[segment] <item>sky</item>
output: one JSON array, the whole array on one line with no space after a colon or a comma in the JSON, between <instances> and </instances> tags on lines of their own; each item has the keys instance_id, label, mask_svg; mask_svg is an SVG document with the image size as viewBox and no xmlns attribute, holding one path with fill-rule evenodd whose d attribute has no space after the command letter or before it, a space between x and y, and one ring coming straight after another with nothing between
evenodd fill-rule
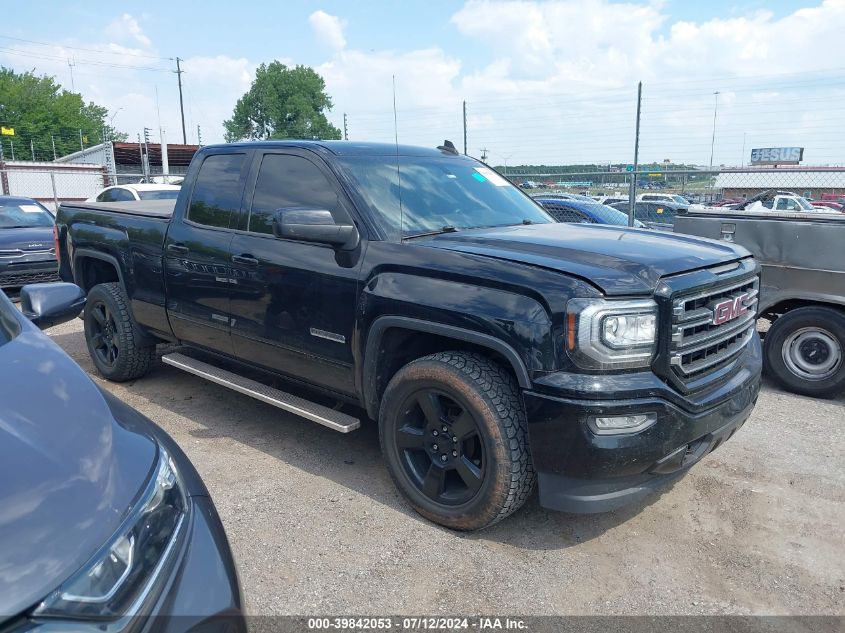
<instances>
[{"instance_id":1,"label":"sky","mask_svg":"<svg viewBox=\"0 0 845 633\"><path fill-rule=\"evenodd\" d=\"M237 99L248 90L257 64L273 61L311 66L323 76L334 105L328 116L342 130L345 112L349 139L437 145L448 138L463 150L462 106L467 102L467 152L478 157L483 149L496 165L632 162L638 81L643 83L640 162L664 161L709 165L712 144L714 165L742 165L754 147L802 146L806 165L845 165L845 0L803 1L581 0L448 2L443 0L287 2L170 2L118 3L93 0L53 2L19 3L0 29L0 65L54 76L62 85L109 109L115 127L133 138L147 126L156 141L162 128L168 142L182 142L175 58L182 58L187 142L209 143L223 141L223 120L230 117ZM394 77L397 117L394 129L393 104Z\"/></svg>"}]
</instances>

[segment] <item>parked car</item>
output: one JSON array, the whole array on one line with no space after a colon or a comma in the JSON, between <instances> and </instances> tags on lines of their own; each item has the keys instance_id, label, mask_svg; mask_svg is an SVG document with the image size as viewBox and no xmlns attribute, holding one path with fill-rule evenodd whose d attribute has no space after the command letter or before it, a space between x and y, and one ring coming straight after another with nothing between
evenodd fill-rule
<instances>
[{"instance_id":1,"label":"parked car","mask_svg":"<svg viewBox=\"0 0 845 633\"><path fill-rule=\"evenodd\" d=\"M540 204L559 222L581 223L588 224L605 224L621 226L628 226L628 218L627 214L615 208L602 204L577 200L542 197L534 197L535 202ZM641 228L646 225L636 219L633 226Z\"/></svg>"},{"instance_id":2,"label":"parked car","mask_svg":"<svg viewBox=\"0 0 845 633\"><path fill-rule=\"evenodd\" d=\"M824 212L813 206L807 199L792 192L786 191L768 190L760 193L745 200L738 204L731 205L728 207L735 210L758 211L799 212Z\"/></svg>"},{"instance_id":3,"label":"parked car","mask_svg":"<svg viewBox=\"0 0 845 633\"><path fill-rule=\"evenodd\" d=\"M681 195L664 193L645 193L637 196L637 201L650 202L664 202L679 206L680 207L689 206L689 201Z\"/></svg>"},{"instance_id":4,"label":"parked car","mask_svg":"<svg viewBox=\"0 0 845 633\"><path fill-rule=\"evenodd\" d=\"M180 342L187 351L166 353L161 361L344 433L357 429L363 417L378 421L383 456L399 490L423 517L457 530L479 529L501 520L523 505L538 478L542 506L568 511L602 512L636 501L681 473L735 433L751 413L760 387L761 354L754 316L759 267L745 249L733 245L613 226L560 224L493 169L444 145L436 150L387 144L292 140L204 146L194 155L176 205L168 201L62 204L58 215L62 275L88 290L84 333L95 368L109 380L139 379L151 368L158 342ZM739 293L734 318L700 322L702 312L689 304L721 304L727 288ZM314 395L298 397L266 383L288 377ZM120 348L114 355L102 336L115 332ZM234 372L221 366L221 358L237 362Z\"/></svg>"},{"instance_id":5,"label":"parked car","mask_svg":"<svg viewBox=\"0 0 845 633\"><path fill-rule=\"evenodd\" d=\"M675 232L740 244L749 249L762 264L762 282L758 312L772 323L764 337L764 365L769 375L789 391L815 397L834 397L845 392L845 259L841 254L845 241L845 218L838 212L779 211L759 208L755 210L723 210L693 209L678 215L674 228Z\"/></svg>"},{"instance_id":6,"label":"parked car","mask_svg":"<svg viewBox=\"0 0 845 633\"><path fill-rule=\"evenodd\" d=\"M140 200L175 200L182 186L173 184L140 183L138 184L130 184L107 187L94 197L89 198L89 201L106 202L120 202Z\"/></svg>"},{"instance_id":7,"label":"parked car","mask_svg":"<svg viewBox=\"0 0 845 633\"><path fill-rule=\"evenodd\" d=\"M664 230L670 230L679 211L688 209L690 205L679 205L668 202L636 201L635 204L634 214L636 219L642 222L646 227ZM627 214L629 206L628 202L615 203L610 206Z\"/></svg>"},{"instance_id":8,"label":"parked car","mask_svg":"<svg viewBox=\"0 0 845 633\"><path fill-rule=\"evenodd\" d=\"M809 201L811 205L817 208L825 210L829 210L841 212L845 211L845 204L840 203L830 200L820 200L818 201Z\"/></svg>"},{"instance_id":9,"label":"parked car","mask_svg":"<svg viewBox=\"0 0 845 633\"><path fill-rule=\"evenodd\" d=\"M550 199L554 198L555 199L570 200L579 201L587 203L595 203L595 200L589 196L580 194L563 192L554 192L550 193L539 193L531 194L535 199L540 197Z\"/></svg>"},{"instance_id":10,"label":"parked car","mask_svg":"<svg viewBox=\"0 0 845 633\"><path fill-rule=\"evenodd\" d=\"M246 631L240 588L230 548L207 489L186 456L165 432L127 405L102 390L61 349L38 329L73 319L82 311L86 296L76 285L59 283L26 285L21 292L21 312L0 292L0 554L0 629L7 631L121 631L149 616L155 630L204 630L203 625L234 632ZM114 348L127 344L122 333L115 333Z\"/></svg>"},{"instance_id":11,"label":"parked car","mask_svg":"<svg viewBox=\"0 0 845 633\"><path fill-rule=\"evenodd\" d=\"M55 253L54 232L54 218L44 206L31 198L8 196L0 196L0 289L8 291L15 290L28 283L58 281L58 264Z\"/></svg>"}]
</instances>

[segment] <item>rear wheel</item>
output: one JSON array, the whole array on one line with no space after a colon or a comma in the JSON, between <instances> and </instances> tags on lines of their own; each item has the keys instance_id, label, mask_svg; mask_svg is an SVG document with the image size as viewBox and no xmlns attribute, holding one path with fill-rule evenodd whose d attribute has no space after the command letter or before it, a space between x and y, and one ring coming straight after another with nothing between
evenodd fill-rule
<instances>
[{"instance_id":1,"label":"rear wheel","mask_svg":"<svg viewBox=\"0 0 845 633\"><path fill-rule=\"evenodd\" d=\"M139 345L142 335L132 317L125 292L120 284L112 282L97 285L89 291L84 313L84 327L87 346L94 365L102 376L110 380L119 382L134 379L144 375L149 370L155 355L155 345Z\"/></svg>"},{"instance_id":2,"label":"rear wheel","mask_svg":"<svg viewBox=\"0 0 845 633\"><path fill-rule=\"evenodd\" d=\"M814 397L834 397L845 390L845 314L837 310L819 306L810 306L789 311L774 322L765 337L765 365L767 372L785 388L796 393Z\"/></svg>"},{"instance_id":3,"label":"rear wheel","mask_svg":"<svg viewBox=\"0 0 845 633\"><path fill-rule=\"evenodd\" d=\"M399 489L420 514L437 523L454 529L471 530L486 527L509 515L522 505L531 491L535 477L529 454L525 415L514 379L502 367L480 355L457 352L444 352L422 358L406 365L391 380L383 396L379 419L382 449L392 476Z\"/></svg>"}]
</instances>

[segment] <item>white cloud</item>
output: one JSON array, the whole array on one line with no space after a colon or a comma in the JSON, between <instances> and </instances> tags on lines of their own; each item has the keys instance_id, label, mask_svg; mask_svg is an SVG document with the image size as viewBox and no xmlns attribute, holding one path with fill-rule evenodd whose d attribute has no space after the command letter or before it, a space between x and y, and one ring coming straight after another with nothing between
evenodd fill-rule
<instances>
[{"instance_id":1,"label":"white cloud","mask_svg":"<svg viewBox=\"0 0 845 633\"><path fill-rule=\"evenodd\" d=\"M346 46L346 42L343 31L346 23L336 16L327 13L321 10L317 10L310 15L308 19L311 27L314 33L321 42L333 49L340 50Z\"/></svg>"},{"instance_id":2,"label":"white cloud","mask_svg":"<svg viewBox=\"0 0 845 633\"><path fill-rule=\"evenodd\" d=\"M130 13L123 13L121 17L111 22L106 28L106 33L110 38L120 41L133 40L145 47L151 47L151 40L145 35L138 22Z\"/></svg>"}]
</instances>

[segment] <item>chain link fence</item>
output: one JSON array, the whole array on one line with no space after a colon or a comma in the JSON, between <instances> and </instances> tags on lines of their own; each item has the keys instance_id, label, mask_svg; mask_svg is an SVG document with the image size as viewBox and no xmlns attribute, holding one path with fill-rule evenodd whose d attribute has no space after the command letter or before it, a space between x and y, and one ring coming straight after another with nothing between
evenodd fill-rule
<instances>
[{"instance_id":1,"label":"chain link fence","mask_svg":"<svg viewBox=\"0 0 845 633\"><path fill-rule=\"evenodd\" d=\"M93 165L17 164L0 163L0 195L33 198L54 213L62 202L77 202L87 200L98 195L105 187L146 182L165 184L181 182L182 174L170 174L166 176L159 174L148 175L130 172L110 173L103 167Z\"/></svg>"},{"instance_id":2,"label":"chain link fence","mask_svg":"<svg viewBox=\"0 0 845 633\"><path fill-rule=\"evenodd\" d=\"M678 209L689 205L722 206L728 207L741 204L766 192L781 192L781 197L768 196L759 205L779 211L845 211L845 167L795 168L745 168L714 170L674 170L660 171L540 172L508 173L508 178L538 199L551 198L587 201L585 196L629 214L632 193L634 197L634 217L641 222L671 227Z\"/></svg>"},{"instance_id":3,"label":"chain link fence","mask_svg":"<svg viewBox=\"0 0 845 633\"><path fill-rule=\"evenodd\" d=\"M794 194L795 201L787 197L775 203L776 210L800 210L800 205L808 205L824 210L845 210L845 167L817 168L750 168L706 171L702 170L568 172L507 173L507 177L535 197L556 197L562 200L590 196L594 201L613 206L627 214L632 190L635 197L635 218L643 222L671 225L678 206L694 204L721 206L740 203L763 192L771 190ZM82 201L94 197L107 186L147 182L162 183L178 183L181 176L124 172L110 173L103 167L89 165L25 164L0 163L0 180L3 195L31 197L53 210L62 202Z\"/></svg>"}]
</instances>

